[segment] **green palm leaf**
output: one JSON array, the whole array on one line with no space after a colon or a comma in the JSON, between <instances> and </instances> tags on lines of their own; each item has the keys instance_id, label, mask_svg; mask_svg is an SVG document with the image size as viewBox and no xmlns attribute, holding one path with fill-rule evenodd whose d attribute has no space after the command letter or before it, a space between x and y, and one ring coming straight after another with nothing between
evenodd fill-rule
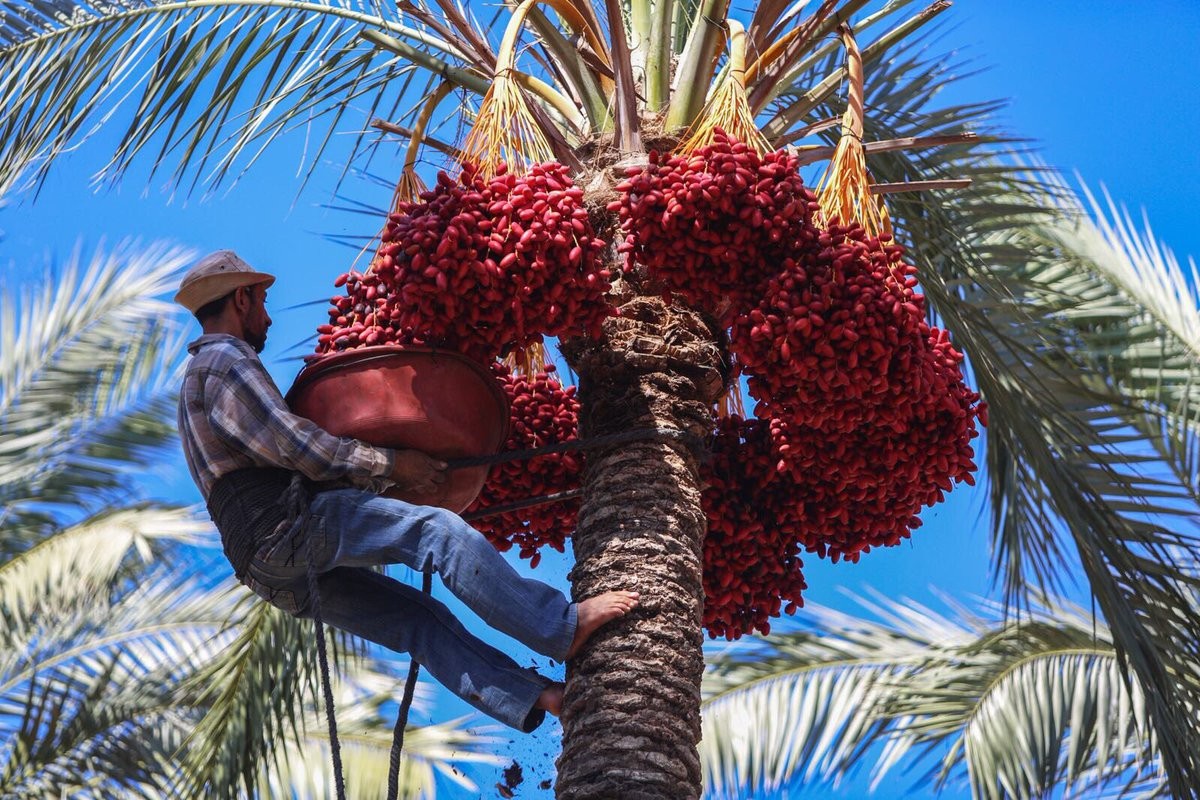
<instances>
[{"instance_id":1,"label":"green palm leaf","mask_svg":"<svg viewBox=\"0 0 1200 800\"><path fill-rule=\"evenodd\" d=\"M317 697L318 676L310 654L316 652L311 626L245 594L239 611L229 622L235 636L223 654L190 677L182 692L187 704L205 707L205 713L193 729L173 791L179 797L236 797L241 790L253 796L260 770L287 771L289 754L284 742L304 738L304 706Z\"/></svg>"},{"instance_id":2,"label":"green palm leaf","mask_svg":"<svg viewBox=\"0 0 1200 800\"><path fill-rule=\"evenodd\" d=\"M141 566L134 568L139 572L166 543L198 542L200 533L209 530L183 510L146 507L133 507L97 515L80 524L61 531L0 565L0 617L4 622L0 635L0 650L9 654L22 653L41 638L41 621L93 612L97 597L104 596L115 581L129 577L131 554L136 554Z\"/></svg>"},{"instance_id":3,"label":"green palm leaf","mask_svg":"<svg viewBox=\"0 0 1200 800\"><path fill-rule=\"evenodd\" d=\"M1057 791L1153 796L1166 792L1158 745L1140 689L1124 680L1109 631L1072 606L1059 604L1036 610L1027 622L1016 624L959 610L953 620L915 604L881 599L866 605L879 620L858 618L820 608L807 609L805 632L776 634L762 641L713 655L705 683L705 776L712 797L746 797L782 787L835 783L868 763L876 786L898 765L930 764L930 771L917 784L968 781L976 798L1037 798Z\"/></svg>"},{"instance_id":4,"label":"green palm leaf","mask_svg":"<svg viewBox=\"0 0 1200 800\"><path fill-rule=\"evenodd\" d=\"M1112 263L1138 249L1107 245L1101 228L1076 212L1080 206L1058 181L1035 171L997 161L994 150L972 142L913 152L876 154L870 164L876 182L900 182L911 178L970 178L971 187L956 193L896 194L888 201L902 240L909 243L930 307L967 355L975 381L990 405L986 474L991 487L997 573L1010 603L1027 607L1062 591L1066 576L1081 568L1112 631L1123 668L1139 682L1173 790L1181 798L1200 785L1200 715L1200 685L1189 677L1200 656L1200 617L1190 599L1197 586L1199 499L1189 467L1195 459L1194 378L1196 351L1172 330L1187 320L1194 294L1153 288L1180 285L1178 277L1150 280L1147 276L1167 263L1121 269ZM882 60L869 80L868 104L879 111L869 122L868 138L883 139L985 129L986 107L935 108L933 97L945 81L923 77L939 71L917 58ZM813 111L816 119L834 117L840 110L833 100Z\"/></svg>"},{"instance_id":5,"label":"green palm leaf","mask_svg":"<svg viewBox=\"0 0 1200 800\"><path fill-rule=\"evenodd\" d=\"M334 782L316 661L313 626L261 602L242 603L226 631L232 636L226 648L181 684L178 698L186 705L204 710L190 732L168 796L185 798L275 796L284 786L297 797L328 797ZM347 787L354 797L382 796L387 784L394 709L403 686L381 666L345 649L348 638L334 635L334 642L341 642L344 658L330 657ZM399 783L402 798L434 797L434 774L441 774L463 787L474 788L454 764L468 762L499 763L486 749L497 740L486 733L462 728L462 720L407 729Z\"/></svg>"},{"instance_id":6,"label":"green palm leaf","mask_svg":"<svg viewBox=\"0 0 1200 800\"><path fill-rule=\"evenodd\" d=\"M395 677L396 666L363 660L334 684L338 721L338 731L348 796L368 800L386 798L395 708L401 699L403 683ZM400 798L428 800L436 796L436 780L439 775L463 792L479 792L479 787L454 765L468 763L500 765L505 759L487 750L501 741L492 727L464 729L465 718L424 726L411 726L406 730L398 782ZM305 724L308 734L304 739L288 743L291 752L275 774L263 776L260 785L263 795L269 794L269 783L286 787L292 797L317 799L329 796L334 785L330 744L325 726L314 703L308 710ZM412 707L426 707L434 687L419 683Z\"/></svg>"},{"instance_id":7,"label":"green palm leaf","mask_svg":"<svg viewBox=\"0 0 1200 800\"><path fill-rule=\"evenodd\" d=\"M281 132L319 117L328 127L315 134L314 164L331 133L354 101L365 96L367 108L354 110L361 129L377 109L389 114L396 99L384 89L405 67L357 37L363 27L405 37L419 54L431 49L458 58L457 47L431 34L400 23L396 7L367 1L346 3L294 0L216 0L199 4L172 0L123 0L98 6L69 0L23 0L0 8L0 119L0 194L20 184L23 176L38 179L53 160L102 125L114 124L117 107L131 100L132 118L110 162L96 178L113 181L143 152L155 167L176 160L175 179L187 173L214 186L233 171L243 155L249 165Z\"/></svg>"},{"instance_id":8,"label":"green palm leaf","mask_svg":"<svg viewBox=\"0 0 1200 800\"><path fill-rule=\"evenodd\" d=\"M736 647L710 658L711 669L704 678L703 731L700 749L707 790L714 797L738 797L773 791L795 779L816 783L834 778L859 761L862 752L887 731L888 721L878 712L894 679L903 678L928 656L927 645L944 637L915 637L864 623L856 630L849 619L826 610L806 608L806 616L812 621L814 632L770 637L753 645Z\"/></svg>"},{"instance_id":9,"label":"green palm leaf","mask_svg":"<svg viewBox=\"0 0 1200 800\"><path fill-rule=\"evenodd\" d=\"M139 568L148 541L181 543L192 540L202 527L182 510L131 509L91 519L55 535L0 567L0 595L4 600L4 629L0 657L0 793L7 797L39 797L88 791L129 796L159 796L167 767L188 726L187 710L174 705L170 687L220 650L221 624L229 605L226 594L202 592L178 575Z\"/></svg>"},{"instance_id":10,"label":"green palm leaf","mask_svg":"<svg viewBox=\"0 0 1200 800\"><path fill-rule=\"evenodd\" d=\"M188 251L159 244L144 249L127 243L110 252L98 251L86 260L78 249L60 270L48 270L39 280L0 292L0 510L0 552L15 552L54 528L60 514L75 518L124 492L129 469L141 467L174 435L174 375L184 336L180 310L156 297L171 289L177 272L191 259Z\"/></svg>"},{"instance_id":11,"label":"green palm leaf","mask_svg":"<svg viewBox=\"0 0 1200 800\"><path fill-rule=\"evenodd\" d=\"M0 193L43 177L53 160L105 125L127 125L111 159L96 178L114 182L139 157L149 162L151 174L174 163L172 181L211 188L239 175L284 133L305 126L312 146L300 159L310 173L338 128L353 131L347 164L363 149L366 125L375 117L415 119L422 93L409 82L414 68L448 80L474 94L486 94L497 58L484 27L449 0L393 7L370 0L205 0L125 0L101 6L70 0L19 0L0 9L0 74L11 76L0 84ZM695 24L726 6L666 0L652 10L649 2L633 2L628 11L635 48L616 41L617 64L653 65L650 117L669 104L672 125L687 126L708 95L707 65L722 52L720 26ZM535 11L529 72L558 86L529 87L539 125L569 162L575 157L566 145L613 130L615 101L600 90L600 81L614 74L595 54L579 49L580 33ZM821 39L868 4L866 0L851 0L818 10L811 43L787 54L754 89L761 98L774 98L771 136L780 136L839 84L839 67L813 77L809 68L835 47ZM869 54L871 59L936 15L924 12L884 33ZM625 92L617 133L638 138L635 87ZM890 2L858 24L861 31L894 18L914 1ZM571 2L586 24L600 32L603 3ZM785 11L777 8L760 25L795 25L804 3ZM668 86L666 72L673 54L687 78ZM806 90L815 84L826 88L815 96Z\"/></svg>"},{"instance_id":12,"label":"green palm leaf","mask_svg":"<svg viewBox=\"0 0 1200 800\"><path fill-rule=\"evenodd\" d=\"M279 785L290 785L302 796L320 797L332 777L311 667L311 632L308 626L256 600L247 610L246 590L227 582L213 586L157 570L144 559L149 541L192 543L206 529L182 510L130 509L101 516L57 534L0 567L0 592L5 622L0 650L0 792L6 797L43 797L48 792L106 787L127 797L234 796L238 780L246 791L268 797ZM398 681L365 660L346 660L338 700L352 786L385 786ZM484 733L465 730L459 720L409 729L401 774L404 797L433 797L435 773L472 789L455 764L499 762L485 751L494 740ZM234 751L232 772L202 758L213 750ZM204 563L177 550L176 557L192 558L204 575Z\"/></svg>"},{"instance_id":13,"label":"green palm leaf","mask_svg":"<svg viewBox=\"0 0 1200 800\"><path fill-rule=\"evenodd\" d=\"M1200 707L1200 686L1186 676L1199 659L1200 616L1188 599L1196 588L1197 532L1194 513L1199 498L1164 453L1163 429L1187 430L1187 420L1171 419L1174 409L1141 401L1124 384L1121 376L1160 368L1170 349L1169 335L1159 329L1160 351L1131 348L1119 359L1093 358L1086 345L1098 318L1100 334L1137 341L1144 308L1094 269L1036 241L1037 233L1050 221L980 237L991 258L941 285L927 279L927 292L970 357L979 385L992 406L987 452L1000 568L1009 597L1022 603L1055 590L1072 564L1079 563L1113 632L1126 666L1137 675L1179 796L1200 779L1200 765L1193 760L1200 734L1194 709ZM956 243L922 249L927 268L950 265L943 248Z\"/></svg>"}]
</instances>

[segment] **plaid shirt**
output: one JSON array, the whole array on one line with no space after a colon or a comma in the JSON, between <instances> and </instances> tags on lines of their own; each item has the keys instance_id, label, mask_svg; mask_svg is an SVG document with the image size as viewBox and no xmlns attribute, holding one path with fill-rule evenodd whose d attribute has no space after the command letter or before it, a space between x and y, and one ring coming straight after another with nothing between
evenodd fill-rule
<instances>
[{"instance_id":1,"label":"plaid shirt","mask_svg":"<svg viewBox=\"0 0 1200 800\"><path fill-rule=\"evenodd\" d=\"M206 500L216 479L233 471L247 467L276 466L296 471L315 481L346 481L373 491L381 491L391 484L385 478L394 466L394 451L370 446L357 440L333 436L310 421L290 413L279 390L248 343L228 334L205 334L188 345L189 359L179 399L178 422L185 457L193 478Z\"/></svg>"}]
</instances>

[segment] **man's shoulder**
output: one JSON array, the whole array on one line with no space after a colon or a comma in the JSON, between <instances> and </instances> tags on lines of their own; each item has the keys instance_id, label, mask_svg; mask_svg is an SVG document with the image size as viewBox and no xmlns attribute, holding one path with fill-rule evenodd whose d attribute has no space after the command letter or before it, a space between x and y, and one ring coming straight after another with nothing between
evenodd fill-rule
<instances>
[{"instance_id":1,"label":"man's shoulder","mask_svg":"<svg viewBox=\"0 0 1200 800\"><path fill-rule=\"evenodd\" d=\"M205 334L189 344L188 350L192 357L188 365L189 372L198 370L224 372L240 362L246 361L259 362L258 357L247 344L233 336L226 334Z\"/></svg>"}]
</instances>

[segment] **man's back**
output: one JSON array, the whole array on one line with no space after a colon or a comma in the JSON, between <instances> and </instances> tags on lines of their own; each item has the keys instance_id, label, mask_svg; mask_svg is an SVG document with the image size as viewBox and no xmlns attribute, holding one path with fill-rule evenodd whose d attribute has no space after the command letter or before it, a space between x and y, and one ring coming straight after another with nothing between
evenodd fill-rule
<instances>
[{"instance_id":1,"label":"man's back","mask_svg":"<svg viewBox=\"0 0 1200 800\"><path fill-rule=\"evenodd\" d=\"M258 361L258 357L246 343L228 334L206 334L189 344L188 350L192 355L188 363L179 396L178 423L183 450L193 479L206 499L216 479L235 470L256 465L249 453L235 448L226 442L211 421L209 410L226 383L235 363L243 359Z\"/></svg>"}]
</instances>

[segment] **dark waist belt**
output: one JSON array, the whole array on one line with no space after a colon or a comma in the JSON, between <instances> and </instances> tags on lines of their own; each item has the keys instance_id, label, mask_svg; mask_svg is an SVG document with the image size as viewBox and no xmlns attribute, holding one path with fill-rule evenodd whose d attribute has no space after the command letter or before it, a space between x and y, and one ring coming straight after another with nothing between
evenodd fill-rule
<instances>
[{"instance_id":1,"label":"dark waist belt","mask_svg":"<svg viewBox=\"0 0 1200 800\"><path fill-rule=\"evenodd\" d=\"M229 473L219 478L212 487L207 502L208 511L221 536L223 549L239 580L243 577L255 553L261 545L276 533L289 516L284 499L295 472L280 468L246 468Z\"/></svg>"}]
</instances>

